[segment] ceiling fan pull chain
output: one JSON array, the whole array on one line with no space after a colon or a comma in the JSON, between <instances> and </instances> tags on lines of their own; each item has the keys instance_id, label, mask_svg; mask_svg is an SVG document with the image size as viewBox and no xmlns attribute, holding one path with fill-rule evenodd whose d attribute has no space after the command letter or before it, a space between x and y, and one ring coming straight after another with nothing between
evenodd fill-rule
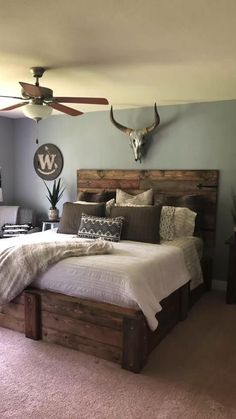
<instances>
[{"instance_id":1,"label":"ceiling fan pull chain","mask_svg":"<svg viewBox=\"0 0 236 419\"><path fill-rule=\"evenodd\" d=\"M38 125L39 121L37 119L36 122L36 140L35 141L37 145L39 144L38 133L39 133L39 129Z\"/></svg>"}]
</instances>

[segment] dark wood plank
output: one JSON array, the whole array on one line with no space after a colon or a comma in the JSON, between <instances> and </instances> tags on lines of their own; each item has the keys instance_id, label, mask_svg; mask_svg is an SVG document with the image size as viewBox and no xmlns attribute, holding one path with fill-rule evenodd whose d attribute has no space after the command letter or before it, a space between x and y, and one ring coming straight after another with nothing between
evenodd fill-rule
<instances>
[{"instance_id":1,"label":"dark wood plank","mask_svg":"<svg viewBox=\"0 0 236 419\"><path fill-rule=\"evenodd\" d=\"M54 343L87 353L95 356L101 358L117 363L121 363L121 349L117 347L94 341L81 336L77 336L69 333L64 332L60 332L49 328L43 328L42 333L42 338L45 342Z\"/></svg>"},{"instance_id":2,"label":"dark wood plank","mask_svg":"<svg viewBox=\"0 0 236 419\"><path fill-rule=\"evenodd\" d=\"M147 332L148 328L143 314L139 313L141 314L134 319L126 317L124 318L123 329L123 345L122 364L122 368L126 369L133 372L137 373L141 371L146 362L148 353L147 340Z\"/></svg>"},{"instance_id":3,"label":"dark wood plank","mask_svg":"<svg viewBox=\"0 0 236 419\"><path fill-rule=\"evenodd\" d=\"M64 315L61 315L44 311L42 311L42 328L49 328L61 332L72 334L77 336L81 336L99 342L114 346L121 348L122 346L122 332L108 327L104 327L99 325L77 320Z\"/></svg>"},{"instance_id":4,"label":"dark wood plank","mask_svg":"<svg viewBox=\"0 0 236 419\"><path fill-rule=\"evenodd\" d=\"M1 313L0 311L0 327L2 327L17 331L21 333L24 333L25 328L25 324L24 319L22 319L10 316L9 314Z\"/></svg>"},{"instance_id":5,"label":"dark wood plank","mask_svg":"<svg viewBox=\"0 0 236 419\"><path fill-rule=\"evenodd\" d=\"M40 315L41 317L40 308L40 299L38 295L33 293L34 292L26 291L24 293L24 299L25 305L24 303L25 313L25 336L32 339L37 340L41 338L41 329L40 320L41 322Z\"/></svg>"}]
</instances>

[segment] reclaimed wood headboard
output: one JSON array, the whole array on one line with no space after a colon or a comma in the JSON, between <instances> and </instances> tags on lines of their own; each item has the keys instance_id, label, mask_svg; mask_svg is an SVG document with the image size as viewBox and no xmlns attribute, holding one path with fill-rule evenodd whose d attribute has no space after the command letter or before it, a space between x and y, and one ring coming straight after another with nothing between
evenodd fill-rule
<instances>
[{"instance_id":1,"label":"reclaimed wood headboard","mask_svg":"<svg viewBox=\"0 0 236 419\"><path fill-rule=\"evenodd\" d=\"M196 194L204 197L204 204L202 221L201 226L201 233L207 248L214 248L216 223L217 198L219 175L219 170L77 170L77 191L111 191L119 188L131 193L138 193L139 191L151 188L162 195L181 196Z\"/></svg>"}]
</instances>

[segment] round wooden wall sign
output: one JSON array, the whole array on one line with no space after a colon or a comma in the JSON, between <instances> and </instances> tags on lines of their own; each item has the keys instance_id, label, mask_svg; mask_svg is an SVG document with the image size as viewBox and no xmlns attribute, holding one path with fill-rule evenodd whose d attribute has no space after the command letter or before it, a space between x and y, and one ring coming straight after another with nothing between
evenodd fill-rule
<instances>
[{"instance_id":1,"label":"round wooden wall sign","mask_svg":"<svg viewBox=\"0 0 236 419\"><path fill-rule=\"evenodd\" d=\"M53 180L57 178L60 174L63 168L63 156L59 148L53 144L48 143L43 145L39 147L35 153L34 158L34 167L36 172L38 176L45 180Z\"/></svg>"}]
</instances>

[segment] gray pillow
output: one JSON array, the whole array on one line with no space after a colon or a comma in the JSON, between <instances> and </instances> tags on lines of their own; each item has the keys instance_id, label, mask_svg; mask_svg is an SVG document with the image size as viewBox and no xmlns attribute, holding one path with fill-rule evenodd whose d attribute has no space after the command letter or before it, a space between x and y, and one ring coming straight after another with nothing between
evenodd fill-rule
<instances>
[{"instance_id":1,"label":"gray pillow","mask_svg":"<svg viewBox=\"0 0 236 419\"><path fill-rule=\"evenodd\" d=\"M137 207L118 206L111 207L110 217L118 217L123 216L125 219L121 235L121 239L126 240L136 241L150 243L160 243L160 235L159 230L160 220L161 206Z\"/></svg>"},{"instance_id":2,"label":"gray pillow","mask_svg":"<svg viewBox=\"0 0 236 419\"><path fill-rule=\"evenodd\" d=\"M120 241L121 232L124 220L123 217L111 218L104 217L100 217L89 215L82 213L81 221L78 233L78 237L88 238L92 239L101 238L105 240L117 242Z\"/></svg>"},{"instance_id":3,"label":"gray pillow","mask_svg":"<svg viewBox=\"0 0 236 419\"><path fill-rule=\"evenodd\" d=\"M59 225L57 232L67 234L77 234L80 225L82 213L86 213L86 214L99 216L101 217L105 215L105 203L99 203L95 205L78 204L76 203L66 202L63 206L62 216L60 220Z\"/></svg>"}]
</instances>

